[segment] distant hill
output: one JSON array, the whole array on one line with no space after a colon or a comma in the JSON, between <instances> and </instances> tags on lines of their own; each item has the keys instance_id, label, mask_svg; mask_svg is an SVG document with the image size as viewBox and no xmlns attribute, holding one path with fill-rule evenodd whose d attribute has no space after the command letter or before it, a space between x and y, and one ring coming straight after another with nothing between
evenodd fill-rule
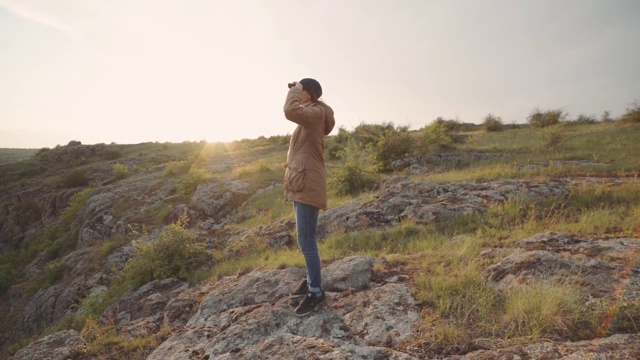
<instances>
[{"instance_id":1,"label":"distant hill","mask_svg":"<svg viewBox=\"0 0 640 360\"><path fill-rule=\"evenodd\" d=\"M40 149L22 149L4 148L0 148L0 164L5 164L25 160L30 158L34 156Z\"/></svg>"}]
</instances>

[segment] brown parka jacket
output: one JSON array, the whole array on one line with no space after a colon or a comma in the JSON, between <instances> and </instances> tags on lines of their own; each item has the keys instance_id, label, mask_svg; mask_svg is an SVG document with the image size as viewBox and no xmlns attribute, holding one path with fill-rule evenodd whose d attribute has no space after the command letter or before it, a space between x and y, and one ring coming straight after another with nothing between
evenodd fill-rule
<instances>
[{"instance_id":1,"label":"brown parka jacket","mask_svg":"<svg viewBox=\"0 0 640 360\"><path fill-rule=\"evenodd\" d=\"M324 145L324 136L329 134L335 126L334 112L331 107L321 101L307 103L301 106L302 90L301 84L289 89L284 107L284 112L286 119L298 124L291 137L284 177L285 200L295 201L313 206L323 210L327 210L327 194L326 173L323 155Z\"/></svg>"}]
</instances>

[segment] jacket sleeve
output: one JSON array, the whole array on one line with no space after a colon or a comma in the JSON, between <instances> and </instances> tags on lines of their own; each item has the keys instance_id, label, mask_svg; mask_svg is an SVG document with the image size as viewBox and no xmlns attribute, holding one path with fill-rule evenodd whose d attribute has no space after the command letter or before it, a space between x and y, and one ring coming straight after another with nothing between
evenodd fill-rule
<instances>
[{"instance_id":1,"label":"jacket sleeve","mask_svg":"<svg viewBox=\"0 0 640 360\"><path fill-rule=\"evenodd\" d=\"M302 91L300 87L294 86L289 90L284 107L285 118L295 123L308 128L318 123L318 121L324 119L324 111L321 107L313 106L301 106L300 101L302 97Z\"/></svg>"}]
</instances>

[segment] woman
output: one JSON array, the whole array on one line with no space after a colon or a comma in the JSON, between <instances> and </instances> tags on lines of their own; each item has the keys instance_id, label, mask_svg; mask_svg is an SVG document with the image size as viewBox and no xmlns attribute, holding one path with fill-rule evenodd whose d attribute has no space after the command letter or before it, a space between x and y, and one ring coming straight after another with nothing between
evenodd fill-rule
<instances>
[{"instance_id":1,"label":"woman","mask_svg":"<svg viewBox=\"0 0 640 360\"><path fill-rule=\"evenodd\" d=\"M284 181L285 199L293 202L296 219L297 233L297 241L305 260L307 271L307 276L298 289L291 293L291 297L304 297L294 312L300 316L307 315L326 299L321 283L321 266L316 239L316 228L320 209L327 210L327 196L326 173L323 156L324 136L331 132L335 124L333 109L318 99L322 96L322 89L317 80L306 78L290 84L284 108L285 117L298 125L292 135L288 153Z\"/></svg>"}]
</instances>

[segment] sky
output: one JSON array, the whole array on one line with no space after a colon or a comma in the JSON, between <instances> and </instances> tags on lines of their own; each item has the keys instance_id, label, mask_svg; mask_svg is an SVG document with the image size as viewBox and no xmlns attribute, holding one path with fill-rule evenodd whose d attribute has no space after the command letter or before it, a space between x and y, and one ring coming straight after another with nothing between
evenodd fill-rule
<instances>
[{"instance_id":1,"label":"sky","mask_svg":"<svg viewBox=\"0 0 640 360\"><path fill-rule=\"evenodd\" d=\"M336 128L351 130L361 123L376 124L388 122L418 130L438 117L479 124L489 112L507 123L524 123L533 109L561 109L574 118L581 114L600 117L605 110L619 117L640 98L640 0L241 0L0 0L0 148L41 148L67 144L71 139L86 144L106 143L131 144L146 142L227 141L291 134L296 126L284 118L282 111L288 83L307 77L318 79L324 90L323 100L335 110Z\"/></svg>"}]
</instances>

